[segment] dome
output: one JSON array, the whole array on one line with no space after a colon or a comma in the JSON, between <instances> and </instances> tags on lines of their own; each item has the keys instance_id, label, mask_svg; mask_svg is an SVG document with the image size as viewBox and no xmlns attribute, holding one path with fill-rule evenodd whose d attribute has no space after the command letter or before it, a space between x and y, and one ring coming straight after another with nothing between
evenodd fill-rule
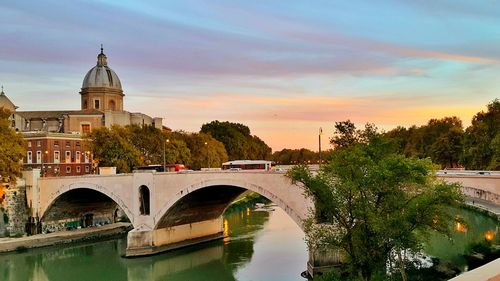
<instances>
[{"instance_id":1,"label":"dome","mask_svg":"<svg viewBox=\"0 0 500 281\"><path fill-rule=\"evenodd\" d=\"M112 69L108 67L107 62L107 57L103 52L103 48L101 48L101 52L97 58L97 65L88 71L83 81L82 89L86 88L101 87L122 90L121 83L117 75Z\"/></svg>"}]
</instances>

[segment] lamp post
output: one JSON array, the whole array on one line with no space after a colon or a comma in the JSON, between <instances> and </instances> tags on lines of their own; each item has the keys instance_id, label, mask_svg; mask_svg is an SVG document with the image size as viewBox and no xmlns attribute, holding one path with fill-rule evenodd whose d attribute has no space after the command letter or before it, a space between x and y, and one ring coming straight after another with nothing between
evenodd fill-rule
<instances>
[{"instance_id":1,"label":"lamp post","mask_svg":"<svg viewBox=\"0 0 500 281\"><path fill-rule=\"evenodd\" d=\"M321 168L322 157L321 152L321 136L323 132L321 126L319 129L319 167Z\"/></svg>"},{"instance_id":2,"label":"lamp post","mask_svg":"<svg viewBox=\"0 0 500 281\"><path fill-rule=\"evenodd\" d=\"M169 139L166 139L163 143L163 172L166 172L166 143L169 143Z\"/></svg>"},{"instance_id":3,"label":"lamp post","mask_svg":"<svg viewBox=\"0 0 500 281\"><path fill-rule=\"evenodd\" d=\"M204 142L207 155L207 165L210 170L209 152L208 149L208 143L206 142Z\"/></svg>"}]
</instances>

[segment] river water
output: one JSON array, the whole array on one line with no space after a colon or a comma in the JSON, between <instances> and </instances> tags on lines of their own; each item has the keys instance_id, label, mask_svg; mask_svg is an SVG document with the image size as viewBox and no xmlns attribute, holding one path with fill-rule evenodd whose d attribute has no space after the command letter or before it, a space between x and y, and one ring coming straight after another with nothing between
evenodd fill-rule
<instances>
[{"instance_id":1,"label":"river water","mask_svg":"<svg viewBox=\"0 0 500 281\"><path fill-rule=\"evenodd\" d=\"M186 281L303 281L299 274L306 269L307 253L303 233L284 211L277 207L272 206L265 210L257 210L245 209L225 215L224 226L228 235L226 239L215 241L192 247L148 257L129 259L122 258L126 245L126 238L66 246L29 250L23 253L0 254L0 280L7 281L145 281L153 280ZM426 246L426 252L443 260L463 264L462 254L470 243L484 240L486 234L493 233L492 240L500 245L498 232L499 222L490 218L467 210L456 210L456 215L468 221L466 229L459 227L451 240L440 235L431 236Z\"/></svg>"},{"instance_id":2,"label":"river water","mask_svg":"<svg viewBox=\"0 0 500 281\"><path fill-rule=\"evenodd\" d=\"M277 207L264 210L255 210L245 209L225 216L224 225L229 238L179 250L147 257L128 259L122 258L126 245L126 239L120 239L60 247L54 247L30 250L26 252L0 255L0 281L111 281L115 280L140 281L159 280L180 281L228 281L232 280L245 281L284 281L304 280L299 274L306 269L307 252L303 233L284 211Z\"/></svg>"}]
</instances>

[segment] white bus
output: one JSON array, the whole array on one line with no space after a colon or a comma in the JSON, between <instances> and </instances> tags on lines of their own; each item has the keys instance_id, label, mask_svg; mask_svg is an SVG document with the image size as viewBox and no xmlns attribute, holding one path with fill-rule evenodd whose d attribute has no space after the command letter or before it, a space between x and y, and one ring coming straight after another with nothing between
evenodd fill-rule
<instances>
[{"instance_id":1,"label":"white bus","mask_svg":"<svg viewBox=\"0 0 500 281\"><path fill-rule=\"evenodd\" d=\"M271 171L272 167L276 164L275 163L271 161L261 160L235 160L233 161L229 161L222 164L222 170L256 170Z\"/></svg>"}]
</instances>

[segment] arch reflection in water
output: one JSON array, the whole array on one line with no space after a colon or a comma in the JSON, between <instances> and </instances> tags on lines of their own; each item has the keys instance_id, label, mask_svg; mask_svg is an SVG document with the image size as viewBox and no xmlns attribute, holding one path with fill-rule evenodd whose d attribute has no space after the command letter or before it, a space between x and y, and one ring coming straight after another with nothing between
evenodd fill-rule
<instances>
[{"instance_id":1,"label":"arch reflection in water","mask_svg":"<svg viewBox=\"0 0 500 281\"><path fill-rule=\"evenodd\" d=\"M302 280L298 271L303 270L307 256L301 231L281 208L273 212L246 210L226 215L229 238L226 242L221 240L162 254L141 258L125 259L120 256L125 252L126 241L121 239L63 247L56 247L31 250L24 253L13 253L0 255L0 280L15 281L49 281L118 280L138 281L147 280L204 280L232 281L259 280L251 276L257 274L269 276L266 280ZM300 254L282 257L288 253L280 252L279 247L269 247L268 245L283 244L283 240L289 240L294 246L284 245L287 249L295 247ZM280 262L287 262L286 267L280 269L275 265ZM271 271L277 271L288 276L271 277L277 273ZM293 232L299 233L299 238L289 236ZM295 262L288 266L289 258L294 258ZM260 265L266 259L266 266ZM255 251L255 247L262 248Z\"/></svg>"}]
</instances>

